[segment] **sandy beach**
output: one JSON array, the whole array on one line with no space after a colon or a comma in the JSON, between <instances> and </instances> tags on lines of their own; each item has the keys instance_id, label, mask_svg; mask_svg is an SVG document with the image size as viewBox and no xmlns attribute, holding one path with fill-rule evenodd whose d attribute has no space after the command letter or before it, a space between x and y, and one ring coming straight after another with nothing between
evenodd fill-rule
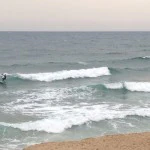
<instances>
[{"instance_id":1,"label":"sandy beach","mask_svg":"<svg viewBox=\"0 0 150 150\"><path fill-rule=\"evenodd\" d=\"M75 141L59 142L52 142L39 144L27 147L23 150L150 150L150 132L145 132L147 133L135 133L129 134L111 135L105 136L97 138L90 138L79 141Z\"/></svg>"}]
</instances>

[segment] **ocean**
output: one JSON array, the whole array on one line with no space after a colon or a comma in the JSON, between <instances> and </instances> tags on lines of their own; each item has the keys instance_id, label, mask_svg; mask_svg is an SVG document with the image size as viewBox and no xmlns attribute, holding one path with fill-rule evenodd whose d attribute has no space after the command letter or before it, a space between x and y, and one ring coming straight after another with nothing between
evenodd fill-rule
<instances>
[{"instance_id":1,"label":"ocean","mask_svg":"<svg viewBox=\"0 0 150 150\"><path fill-rule=\"evenodd\" d=\"M51 141L55 141L78 140L91 137L97 137L107 135L123 133L140 132L150 131L150 32L0 32L0 73L7 73L7 79L5 84L0 84L0 150L20 150L27 146L37 143Z\"/></svg>"}]
</instances>

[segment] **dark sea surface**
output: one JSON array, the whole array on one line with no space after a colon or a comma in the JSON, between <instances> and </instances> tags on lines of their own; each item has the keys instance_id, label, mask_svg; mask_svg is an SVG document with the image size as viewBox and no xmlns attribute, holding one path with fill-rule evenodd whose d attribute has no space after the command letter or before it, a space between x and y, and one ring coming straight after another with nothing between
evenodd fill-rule
<instances>
[{"instance_id":1,"label":"dark sea surface","mask_svg":"<svg viewBox=\"0 0 150 150\"><path fill-rule=\"evenodd\" d=\"M26 146L41 142L52 141L77 140L90 137L94 137L111 134L150 131L150 32L0 32L0 73L7 73L7 79L5 84L0 83L0 150L20 150Z\"/></svg>"}]
</instances>

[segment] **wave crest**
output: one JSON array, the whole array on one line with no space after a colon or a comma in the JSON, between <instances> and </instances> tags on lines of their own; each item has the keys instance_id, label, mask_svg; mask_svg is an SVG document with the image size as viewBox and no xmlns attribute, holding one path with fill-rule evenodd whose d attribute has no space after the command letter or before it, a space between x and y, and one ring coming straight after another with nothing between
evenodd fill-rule
<instances>
[{"instance_id":1,"label":"wave crest","mask_svg":"<svg viewBox=\"0 0 150 150\"><path fill-rule=\"evenodd\" d=\"M89 78L102 76L105 75L110 75L110 71L109 71L108 67L103 67L99 68L86 69L74 70L65 70L56 72L44 73L28 74L23 74L17 73L17 77L21 78L22 79L33 80L38 81L42 81L49 82L57 80L62 80L71 78L75 79L73 78L82 78L89 77Z\"/></svg>"},{"instance_id":2,"label":"wave crest","mask_svg":"<svg viewBox=\"0 0 150 150\"><path fill-rule=\"evenodd\" d=\"M122 82L124 83L118 82L120 83L116 83L104 84L104 86L108 89L123 89L123 88L130 91L143 92L150 92L150 82Z\"/></svg>"}]
</instances>

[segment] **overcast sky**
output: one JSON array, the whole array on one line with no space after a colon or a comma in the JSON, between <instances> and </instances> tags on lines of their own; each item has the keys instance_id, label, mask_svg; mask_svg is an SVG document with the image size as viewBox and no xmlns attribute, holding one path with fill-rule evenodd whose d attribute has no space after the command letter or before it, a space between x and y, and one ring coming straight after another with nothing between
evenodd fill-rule
<instances>
[{"instance_id":1,"label":"overcast sky","mask_svg":"<svg viewBox=\"0 0 150 150\"><path fill-rule=\"evenodd\" d=\"M146 31L146 30L150 31L150 0L0 0L0 31L31 31L133 31L140 30Z\"/></svg>"}]
</instances>

